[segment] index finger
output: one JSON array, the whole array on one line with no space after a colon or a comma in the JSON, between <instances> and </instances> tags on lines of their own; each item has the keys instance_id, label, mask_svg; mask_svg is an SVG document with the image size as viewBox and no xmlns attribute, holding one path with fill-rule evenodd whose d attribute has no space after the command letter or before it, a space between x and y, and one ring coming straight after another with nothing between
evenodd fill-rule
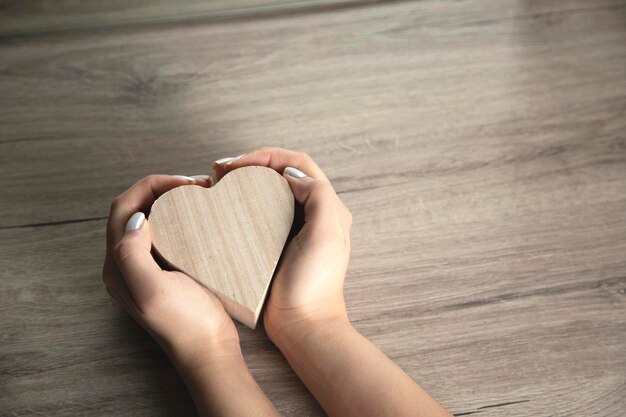
<instances>
[{"instance_id":1,"label":"index finger","mask_svg":"<svg viewBox=\"0 0 626 417\"><path fill-rule=\"evenodd\" d=\"M148 209L160 195L178 186L195 184L196 180L169 175L150 175L140 180L120 195L112 202L107 226L107 249L110 254L113 249L123 236L126 223L131 215L139 211L144 211Z\"/></svg>"}]
</instances>

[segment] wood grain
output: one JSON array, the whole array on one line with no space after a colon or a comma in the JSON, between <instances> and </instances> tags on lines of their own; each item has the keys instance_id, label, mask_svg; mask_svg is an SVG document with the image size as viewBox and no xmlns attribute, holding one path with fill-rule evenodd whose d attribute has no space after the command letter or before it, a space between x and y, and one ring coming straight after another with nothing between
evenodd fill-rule
<instances>
[{"instance_id":1,"label":"wood grain","mask_svg":"<svg viewBox=\"0 0 626 417\"><path fill-rule=\"evenodd\" d=\"M159 197L150 208L149 223L155 251L174 268L187 274L217 294L229 315L252 329L256 327L273 275L294 220L294 198L288 183L280 174L270 168L253 166L241 168L228 173L213 188L207 189L193 185L175 188Z\"/></svg>"},{"instance_id":2,"label":"wood grain","mask_svg":"<svg viewBox=\"0 0 626 417\"><path fill-rule=\"evenodd\" d=\"M209 1L189 0L175 2L160 0L107 1L85 0L78 2L71 0L21 0L0 2L0 36L38 36L46 33L90 29L105 29L169 22L186 22L198 20L236 18L252 16L264 16L270 14L316 9L332 6L344 7L365 2L364 0L216 0Z\"/></svg>"},{"instance_id":3,"label":"wood grain","mask_svg":"<svg viewBox=\"0 0 626 417\"><path fill-rule=\"evenodd\" d=\"M489 416L586 415L621 416L626 408L626 121L626 9L625 1L430 0L219 22L210 20L0 39L0 280L0 393L0 415L193 415L192 403L175 372L154 343L110 302L99 280L109 201L139 178L149 173L208 174L210 160L239 154L259 145L275 145L306 151L320 164L353 214L352 256L346 284L347 307L354 324L454 414ZM323 413L261 331L238 326L247 363L262 388L285 416L319 416Z\"/></svg>"}]
</instances>

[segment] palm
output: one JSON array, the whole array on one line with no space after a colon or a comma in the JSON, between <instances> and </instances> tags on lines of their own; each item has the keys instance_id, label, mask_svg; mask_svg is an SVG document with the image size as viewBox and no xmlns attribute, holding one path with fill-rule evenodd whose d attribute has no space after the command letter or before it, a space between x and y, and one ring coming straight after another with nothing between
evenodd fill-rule
<instances>
[{"instance_id":1,"label":"palm","mask_svg":"<svg viewBox=\"0 0 626 417\"><path fill-rule=\"evenodd\" d=\"M265 315L266 320L272 326L282 327L299 318L303 315L310 315L322 311L328 311L328 305L337 305L328 298L337 295L342 296L343 280L347 266L349 251L336 247L335 241L327 241L323 244L313 243L308 229L305 225L298 235L287 245L274 279ZM345 256L337 256L338 253L345 253Z\"/></svg>"}]
</instances>

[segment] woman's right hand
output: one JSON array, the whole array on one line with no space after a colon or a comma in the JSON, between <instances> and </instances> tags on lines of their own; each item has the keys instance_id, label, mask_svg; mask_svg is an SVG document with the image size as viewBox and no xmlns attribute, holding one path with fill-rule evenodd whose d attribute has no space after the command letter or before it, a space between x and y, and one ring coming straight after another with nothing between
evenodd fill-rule
<instances>
[{"instance_id":1,"label":"woman's right hand","mask_svg":"<svg viewBox=\"0 0 626 417\"><path fill-rule=\"evenodd\" d=\"M139 181L115 199L112 203L107 228L107 246L102 275L103 282L110 295L160 343L173 360L185 362L195 361L199 350L207 351L210 346L217 353L217 347L227 347L227 352L240 357L239 339L235 326L217 298L212 292L182 272L163 270L151 255L152 242L149 223L142 211L148 210L160 195L176 187L185 185L210 186L210 180L168 175L151 175Z\"/></svg>"},{"instance_id":2,"label":"woman's right hand","mask_svg":"<svg viewBox=\"0 0 626 417\"><path fill-rule=\"evenodd\" d=\"M218 178L237 168L254 165L270 167L283 174L291 186L296 202L304 207L304 223L300 231L286 246L276 272L264 315L264 326L269 337L277 344L282 341L298 339L305 335L318 324L325 325L332 321L348 322L343 295L343 286L350 253L350 234L352 215L339 198L326 176L315 162L306 154L278 148L260 148L236 158L223 158L213 164Z\"/></svg>"}]
</instances>

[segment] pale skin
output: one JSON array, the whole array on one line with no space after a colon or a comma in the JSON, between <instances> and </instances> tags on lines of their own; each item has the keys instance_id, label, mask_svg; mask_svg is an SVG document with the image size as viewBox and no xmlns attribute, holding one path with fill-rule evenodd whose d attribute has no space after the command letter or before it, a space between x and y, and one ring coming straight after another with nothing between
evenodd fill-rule
<instances>
[{"instance_id":1,"label":"pale skin","mask_svg":"<svg viewBox=\"0 0 626 417\"><path fill-rule=\"evenodd\" d=\"M288 170L283 174L291 186L295 199L304 209L304 226L286 247L275 275L263 318L267 334L329 416L451 416L398 366L355 330L348 319L343 294L343 286L349 258L352 216L335 192L326 175L308 155L279 148L260 148L235 159L212 164L218 180L230 171L244 166L257 165L270 167L281 173L290 166L307 175L299 179L298 171ZM218 300L211 292L183 273L163 270L152 257L150 231L147 219L126 233L125 226L134 213L147 210L158 196L177 186L192 184L207 187L212 185L212 179L188 179L165 175L154 175L142 179L113 201L107 229L107 252L103 269L103 280L110 295L154 337L171 359L189 388L201 416L279 416L277 411L253 379L242 356L236 328Z\"/></svg>"}]
</instances>

